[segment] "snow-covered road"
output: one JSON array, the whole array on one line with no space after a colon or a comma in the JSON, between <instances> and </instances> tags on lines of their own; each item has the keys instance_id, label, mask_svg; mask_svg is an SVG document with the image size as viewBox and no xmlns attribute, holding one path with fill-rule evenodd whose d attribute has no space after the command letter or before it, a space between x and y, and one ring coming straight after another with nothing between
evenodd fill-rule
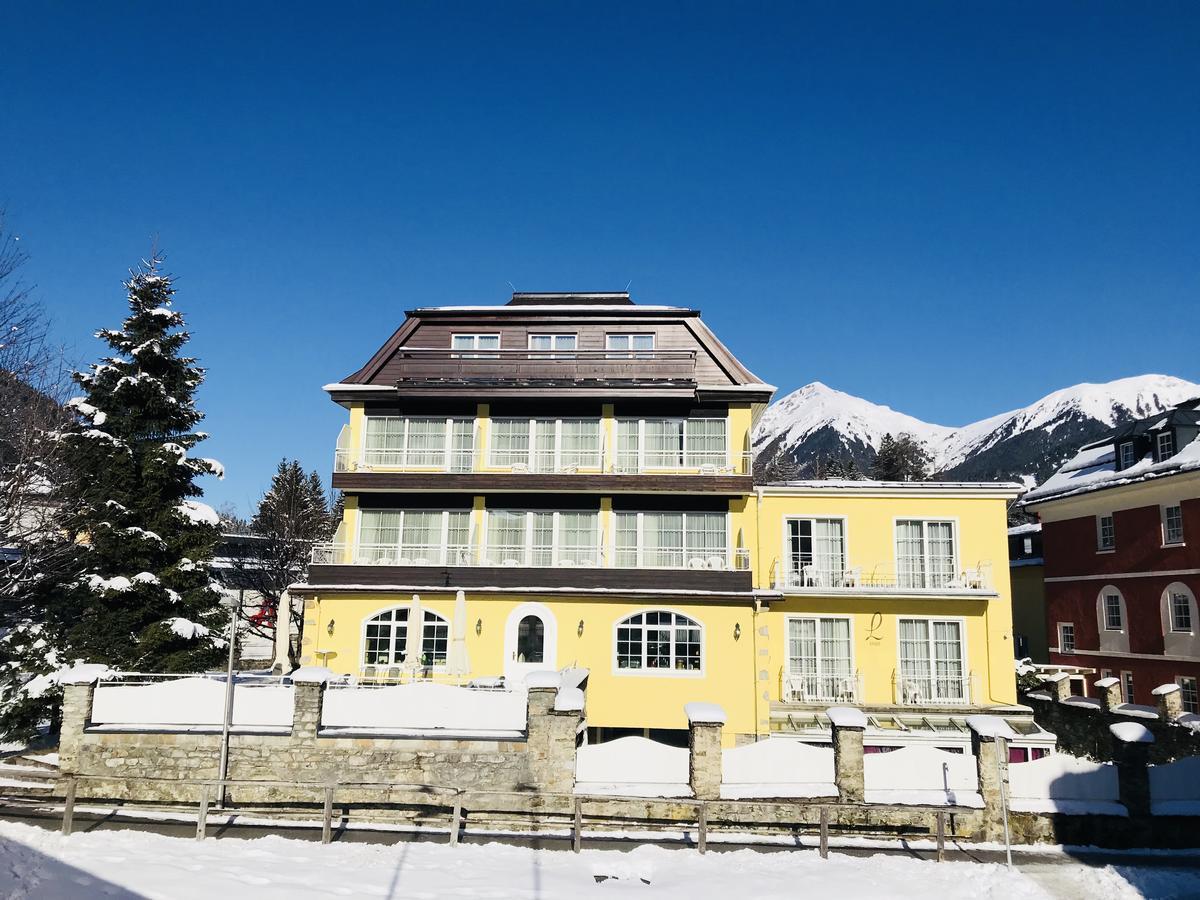
<instances>
[{"instance_id":1,"label":"snow-covered road","mask_svg":"<svg viewBox=\"0 0 1200 900\"><path fill-rule=\"evenodd\" d=\"M22 900L116 897L296 900L336 897L391 898L497 898L647 897L724 900L749 895L760 898L807 896L847 898L969 898L1015 900L1053 896L1107 898L1196 896L1200 884L1194 871L1162 869L1130 871L1057 865L1052 882L989 864L927 862L896 856L857 857L835 854L823 861L812 851L768 853L743 850L707 854L642 845L630 851L587 850L580 854L494 844L450 846L419 842L390 845L351 843L323 845L279 837L197 841L134 831L78 833L69 838L22 823L0 822L0 897ZM1047 893L1042 884L1053 884L1054 894Z\"/></svg>"}]
</instances>

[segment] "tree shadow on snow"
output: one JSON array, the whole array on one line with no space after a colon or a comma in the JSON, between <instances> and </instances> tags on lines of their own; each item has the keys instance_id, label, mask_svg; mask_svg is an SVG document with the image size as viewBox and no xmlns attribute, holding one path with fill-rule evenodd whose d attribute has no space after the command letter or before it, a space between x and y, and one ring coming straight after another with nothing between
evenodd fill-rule
<instances>
[{"instance_id":1,"label":"tree shadow on snow","mask_svg":"<svg viewBox=\"0 0 1200 900\"><path fill-rule=\"evenodd\" d=\"M0 838L0 896L8 898L27 898L39 900L78 900L98 898L113 898L117 900L141 900L145 896L119 886L43 853L34 848L14 840Z\"/></svg>"}]
</instances>

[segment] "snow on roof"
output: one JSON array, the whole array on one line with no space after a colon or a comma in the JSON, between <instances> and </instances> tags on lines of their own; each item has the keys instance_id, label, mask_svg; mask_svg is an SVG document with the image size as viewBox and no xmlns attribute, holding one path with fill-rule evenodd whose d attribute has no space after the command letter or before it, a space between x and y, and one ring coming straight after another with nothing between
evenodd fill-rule
<instances>
[{"instance_id":1,"label":"snow on roof","mask_svg":"<svg viewBox=\"0 0 1200 900\"><path fill-rule=\"evenodd\" d=\"M1025 495L1022 502L1028 504L1082 494L1101 489L1140 482L1200 469L1200 440L1194 440L1167 459L1156 463L1149 452L1135 464L1120 471L1116 469L1114 445L1110 443L1083 448L1043 484Z\"/></svg>"},{"instance_id":2,"label":"snow on roof","mask_svg":"<svg viewBox=\"0 0 1200 900\"><path fill-rule=\"evenodd\" d=\"M691 312L690 308L664 305L620 304L577 304L566 304L490 305L454 305L430 307L418 307L412 311L417 314L435 314L439 312L479 312L491 314L512 314L535 315L547 312L566 312L577 313L583 310L598 310L628 313L641 311L660 312Z\"/></svg>"},{"instance_id":3,"label":"snow on roof","mask_svg":"<svg viewBox=\"0 0 1200 900\"><path fill-rule=\"evenodd\" d=\"M792 490L836 492L870 493L876 491L897 491L909 493L933 492L940 493L949 493L957 491L991 491L1008 494L1020 492L1024 486L1015 482L961 482L939 481L888 481L825 479L803 479L761 482L760 486L772 494Z\"/></svg>"},{"instance_id":4,"label":"snow on roof","mask_svg":"<svg viewBox=\"0 0 1200 900\"><path fill-rule=\"evenodd\" d=\"M1042 523L1027 523L1009 528L1007 532L1009 536L1015 536L1034 533L1040 533L1042 529Z\"/></svg>"}]
</instances>

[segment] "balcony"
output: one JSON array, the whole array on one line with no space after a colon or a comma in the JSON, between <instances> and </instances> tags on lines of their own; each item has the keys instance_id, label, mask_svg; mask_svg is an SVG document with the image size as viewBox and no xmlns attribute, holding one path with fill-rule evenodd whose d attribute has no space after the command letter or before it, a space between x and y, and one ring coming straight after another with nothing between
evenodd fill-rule
<instances>
[{"instance_id":1,"label":"balcony","mask_svg":"<svg viewBox=\"0 0 1200 900\"><path fill-rule=\"evenodd\" d=\"M630 384L695 383L696 352L692 350L642 350L638 351L584 350L555 351L512 349L490 349L479 351L410 348L399 350L396 355L403 370L397 385L431 386L460 384L493 385L597 386L613 382Z\"/></svg>"},{"instance_id":2,"label":"balcony","mask_svg":"<svg viewBox=\"0 0 1200 900\"><path fill-rule=\"evenodd\" d=\"M995 593L990 562L982 561L972 567L953 573L918 572L897 574L894 570L880 566L867 569L863 567L831 568L808 564L784 564L777 562L773 568L772 585L773 589L789 594L819 596L843 594L852 595L894 594L940 596L948 595L989 596Z\"/></svg>"},{"instance_id":3,"label":"balcony","mask_svg":"<svg viewBox=\"0 0 1200 900\"><path fill-rule=\"evenodd\" d=\"M642 476L687 475L709 477L752 474L754 454L750 452L730 453L646 454L639 458L618 456L608 461L602 452L552 451L515 454L508 451L487 453L480 448L417 450L362 449L355 451L340 448L335 451L334 473L486 474L495 475L591 475Z\"/></svg>"},{"instance_id":4,"label":"balcony","mask_svg":"<svg viewBox=\"0 0 1200 900\"><path fill-rule=\"evenodd\" d=\"M894 679L894 702L901 706L970 706L979 692L977 677L973 671L965 674L931 674L924 676L902 676Z\"/></svg>"},{"instance_id":5,"label":"balcony","mask_svg":"<svg viewBox=\"0 0 1200 900\"><path fill-rule=\"evenodd\" d=\"M824 674L785 672L782 677L781 694L783 702L802 704L828 704L832 703L853 704L860 704L865 696L863 676L859 673L834 673Z\"/></svg>"}]
</instances>

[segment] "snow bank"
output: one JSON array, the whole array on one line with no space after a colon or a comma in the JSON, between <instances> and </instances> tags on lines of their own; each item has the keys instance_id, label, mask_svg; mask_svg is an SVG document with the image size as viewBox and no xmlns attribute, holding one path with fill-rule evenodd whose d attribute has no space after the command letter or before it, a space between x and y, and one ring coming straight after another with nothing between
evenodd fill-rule
<instances>
[{"instance_id":1,"label":"snow bank","mask_svg":"<svg viewBox=\"0 0 1200 900\"><path fill-rule=\"evenodd\" d=\"M865 798L868 803L937 804L982 807L982 798L978 792L975 756L968 754L953 754L933 747L913 746L889 752L867 754L864 759Z\"/></svg>"},{"instance_id":2,"label":"snow bank","mask_svg":"<svg viewBox=\"0 0 1200 900\"><path fill-rule=\"evenodd\" d=\"M1200 815L1200 757L1194 756L1179 759L1169 764L1150 766L1149 771L1152 811L1156 815Z\"/></svg>"},{"instance_id":3,"label":"snow bank","mask_svg":"<svg viewBox=\"0 0 1200 900\"><path fill-rule=\"evenodd\" d=\"M1024 763L1011 764L1008 769L1010 802L1011 808L1018 811L1039 812L1059 812L1071 814L1093 814L1126 815L1126 810L1118 801L1118 780L1116 768L1112 763L1099 763L1061 753Z\"/></svg>"},{"instance_id":4,"label":"snow bank","mask_svg":"<svg viewBox=\"0 0 1200 900\"><path fill-rule=\"evenodd\" d=\"M726 799L778 797L815 797L838 796L834 780L834 751L830 748L813 747L800 741L783 738L769 738L755 743L724 751L722 762L723 774L721 796Z\"/></svg>"},{"instance_id":5,"label":"snow bank","mask_svg":"<svg viewBox=\"0 0 1200 900\"><path fill-rule=\"evenodd\" d=\"M687 749L673 747L644 738L630 736L600 744L581 747L577 753L576 768L576 793L655 797L691 797L692 793L689 784L689 753Z\"/></svg>"},{"instance_id":6,"label":"snow bank","mask_svg":"<svg viewBox=\"0 0 1200 900\"><path fill-rule=\"evenodd\" d=\"M200 677L189 677L141 685L101 684L96 687L93 705L92 724L99 726L197 726L220 727L223 722L225 691L224 680ZM234 685L233 725L243 727L291 728L293 708L293 687L278 684Z\"/></svg>"},{"instance_id":7,"label":"snow bank","mask_svg":"<svg viewBox=\"0 0 1200 900\"><path fill-rule=\"evenodd\" d=\"M526 727L527 701L524 693L509 691L479 691L447 685L418 683L383 687L333 687L325 692L322 727L328 729L350 729L369 732L406 731L445 731L457 734L500 735L509 736L523 733Z\"/></svg>"}]
</instances>

